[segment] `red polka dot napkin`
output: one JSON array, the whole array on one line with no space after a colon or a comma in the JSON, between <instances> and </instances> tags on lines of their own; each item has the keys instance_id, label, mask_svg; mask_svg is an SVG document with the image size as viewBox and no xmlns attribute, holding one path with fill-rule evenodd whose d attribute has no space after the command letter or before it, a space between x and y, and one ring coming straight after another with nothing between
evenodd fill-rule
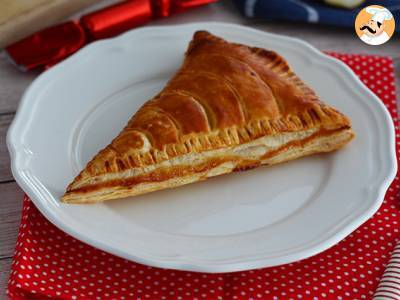
<instances>
[{"instance_id":1,"label":"red polka dot napkin","mask_svg":"<svg viewBox=\"0 0 400 300\"><path fill-rule=\"evenodd\" d=\"M49 297L59 299L246 299L325 299L370 299L375 291L394 247L399 238L400 220L399 178L397 176L390 188L380 209L373 217L344 240L323 253L302 261L281 266L241 272L222 274L209 274L159 269L138 264L109 254L80 242L58 229L45 219L27 197L24 201L22 219L7 293L14 299L40 299ZM389 57L351 55L330 53L331 55L347 63L368 87L380 97L387 107L396 123L396 130L398 134L393 63Z\"/></svg>"}]
</instances>

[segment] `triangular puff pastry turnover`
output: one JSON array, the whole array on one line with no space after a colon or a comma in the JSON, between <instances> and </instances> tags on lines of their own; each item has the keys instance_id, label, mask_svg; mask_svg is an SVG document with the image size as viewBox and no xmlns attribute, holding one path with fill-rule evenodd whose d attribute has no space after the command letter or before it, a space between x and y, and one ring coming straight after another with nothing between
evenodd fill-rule
<instances>
[{"instance_id":1,"label":"triangular puff pastry turnover","mask_svg":"<svg viewBox=\"0 0 400 300\"><path fill-rule=\"evenodd\" d=\"M182 66L159 94L147 102L135 113L121 133L105 148L94 157L68 187L62 201L69 203L87 203L126 197L183 185L223 174L287 161L310 154L330 151L340 148L351 140L354 135L348 118L333 108L321 102L315 93L297 77L282 57L273 51L228 42L205 31L195 32L188 49Z\"/></svg>"}]
</instances>

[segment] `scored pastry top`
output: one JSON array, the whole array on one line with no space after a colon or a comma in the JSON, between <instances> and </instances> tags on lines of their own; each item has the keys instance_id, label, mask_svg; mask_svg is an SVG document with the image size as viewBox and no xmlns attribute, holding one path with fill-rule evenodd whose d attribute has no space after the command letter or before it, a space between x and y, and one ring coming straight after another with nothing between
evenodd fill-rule
<instances>
[{"instance_id":1,"label":"scored pastry top","mask_svg":"<svg viewBox=\"0 0 400 300\"><path fill-rule=\"evenodd\" d=\"M338 111L320 102L316 94L297 77L283 58L275 52L228 42L205 31L197 31L189 45L183 65L160 93L146 103L130 120L125 128L106 148L99 152L76 179L141 167L161 162L183 154L213 150L242 144L266 135L303 130L318 127L332 129L351 126L349 120Z\"/></svg>"}]
</instances>

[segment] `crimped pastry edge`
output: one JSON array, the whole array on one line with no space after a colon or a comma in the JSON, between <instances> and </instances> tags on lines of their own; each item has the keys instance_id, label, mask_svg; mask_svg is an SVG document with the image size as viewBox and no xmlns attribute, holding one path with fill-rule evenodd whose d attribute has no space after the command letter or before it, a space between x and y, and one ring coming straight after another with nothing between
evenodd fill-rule
<instances>
[{"instance_id":1,"label":"crimped pastry edge","mask_svg":"<svg viewBox=\"0 0 400 300\"><path fill-rule=\"evenodd\" d=\"M97 189L95 191L84 193L69 191L62 197L62 201L68 203L94 203L112 199L129 197L138 195L157 190L176 187L203 180L212 177L233 172L242 162L241 160L233 161L228 161L223 163L205 171L181 177L177 177L162 181L156 182L145 182L137 184L133 186L115 186ZM351 129L346 127L340 130L334 130L333 133L319 136L311 139L303 145L300 143L278 152L274 155L263 159L261 154L258 159L251 160L261 165L271 165L295 159L304 156L316 153L325 152L329 152L340 148L346 144L354 137L354 133ZM275 148L277 149L288 144L292 141L299 142L298 140L292 140L287 143L282 144L270 149L266 152L273 152ZM318 133L318 131L314 131L310 134L305 136L302 140L306 140L314 133ZM241 146L251 148L251 142Z\"/></svg>"},{"instance_id":2,"label":"crimped pastry edge","mask_svg":"<svg viewBox=\"0 0 400 300\"><path fill-rule=\"evenodd\" d=\"M110 173L119 173L122 171L149 166L173 159L180 156L192 153L200 153L212 150L222 149L251 142L265 136L272 136L289 132L299 132L322 126L327 129L331 129L343 126L348 126L350 123L346 117L333 108L316 103L314 108L306 111L299 116L295 116L291 115L271 120L267 118L251 121L243 127L235 126L203 133L197 133L182 136L180 143L166 145L162 150L152 147L147 151L133 151L126 153L122 156L117 157L118 162L110 162L109 164L115 167L116 171ZM88 177L84 175L85 170L90 169L92 164L96 158L95 156L87 165L84 169L67 188L67 193L72 190L91 183L93 177L100 176L104 173L92 174ZM143 135L144 144L149 144L149 141ZM130 163L135 161L135 166Z\"/></svg>"}]
</instances>

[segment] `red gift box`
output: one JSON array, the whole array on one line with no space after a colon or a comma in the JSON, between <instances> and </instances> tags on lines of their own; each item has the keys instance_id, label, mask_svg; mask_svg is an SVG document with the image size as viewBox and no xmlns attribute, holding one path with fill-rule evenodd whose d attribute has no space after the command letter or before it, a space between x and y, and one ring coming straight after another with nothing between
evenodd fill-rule
<instances>
[{"instance_id":1,"label":"red gift box","mask_svg":"<svg viewBox=\"0 0 400 300\"><path fill-rule=\"evenodd\" d=\"M223 299L370 299L377 287L394 246L399 239L400 219L399 195L400 189L398 174L387 193L381 208L374 216L341 242L324 252L305 260L281 266L233 273L217 274L196 273L155 268L128 261L96 249L77 240L58 229L43 217L30 200L26 197L24 201L22 219L7 293L14 299L40 299L49 297L55 299ZM396 125L396 134L399 134L396 104L393 63L389 57L337 54L330 54L348 64L361 79L384 103L390 112ZM397 141L397 153L400 148Z\"/></svg>"},{"instance_id":2,"label":"red gift box","mask_svg":"<svg viewBox=\"0 0 400 300\"><path fill-rule=\"evenodd\" d=\"M11 61L23 71L39 68L46 69L50 67L74 53L91 41L112 37L123 32L141 25L153 19L169 16L187 10L187 9L215 2L218 0L126 0L82 16L79 21L70 21L42 30L11 45L5 49Z\"/></svg>"}]
</instances>

